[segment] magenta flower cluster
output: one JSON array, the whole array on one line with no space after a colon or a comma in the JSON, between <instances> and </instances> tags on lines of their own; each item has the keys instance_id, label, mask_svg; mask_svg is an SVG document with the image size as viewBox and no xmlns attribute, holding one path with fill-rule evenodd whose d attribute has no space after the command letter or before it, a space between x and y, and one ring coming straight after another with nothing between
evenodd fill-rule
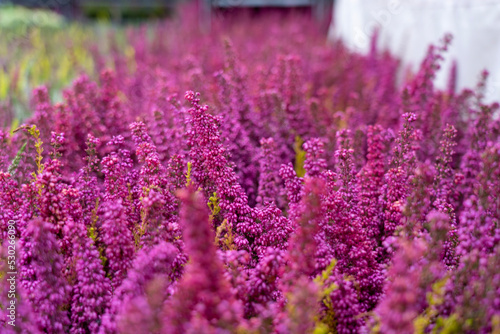
<instances>
[{"instance_id":1,"label":"magenta flower cluster","mask_svg":"<svg viewBox=\"0 0 500 334\"><path fill-rule=\"evenodd\" d=\"M431 46L417 73L405 76L401 87L396 85L400 62L374 47L368 56L350 52L338 41L326 45L320 29L305 16L263 15L257 26L244 15L235 20L214 21L211 34L198 34L191 12L183 14L184 25L168 21L146 29L131 29L126 38L135 51L132 67L124 54L114 53L115 70L104 70L96 82L84 74L64 91L62 103L51 103L46 86L33 92L33 116L18 129L0 129L0 237L1 241L0 324L2 333L159 333L164 334L281 333L499 333L500 327L500 139L499 105L484 103L485 72L476 88L457 92L453 81L445 92L432 84L450 40L448 35L439 47ZM15 327L8 324L6 267L9 220L16 223L17 310Z\"/></svg>"}]
</instances>

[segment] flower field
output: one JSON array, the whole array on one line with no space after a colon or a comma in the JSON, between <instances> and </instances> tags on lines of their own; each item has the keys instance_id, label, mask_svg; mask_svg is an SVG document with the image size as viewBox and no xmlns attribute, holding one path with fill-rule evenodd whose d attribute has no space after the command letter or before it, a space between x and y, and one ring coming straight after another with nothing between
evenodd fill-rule
<instances>
[{"instance_id":1,"label":"flower field","mask_svg":"<svg viewBox=\"0 0 500 334\"><path fill-rule=\"evenodd\" d=\"M77 26L55 32L66 44L79 35L72 47L57 46L48 34L31 35L21 59L45 59L44 71L16 63L15 52L4 58L0 72L0 147L1 333L89 333L236 334L419 333L500 333L500 127L497 104L483 103L488 73L481 73L477 86L460 92L455 89L456 68L451 72L448 90L435 89L432 82L452 37L448 36L430 48L416 73L402 73L398 60L374 46L368 56L351 52L339 41L327 43L323 30L308 16L273 13L256 18L246 12L213 21L210 33L199 30L197 17L187 10L179 18L150 25L100 31L106 48L96 46L96 30ZM21 90L44 80L26 99ZM30 112L21 115L14 106L22 106ZM46 48L28 47L34 41Z\"/></svg>"}]
</instances>

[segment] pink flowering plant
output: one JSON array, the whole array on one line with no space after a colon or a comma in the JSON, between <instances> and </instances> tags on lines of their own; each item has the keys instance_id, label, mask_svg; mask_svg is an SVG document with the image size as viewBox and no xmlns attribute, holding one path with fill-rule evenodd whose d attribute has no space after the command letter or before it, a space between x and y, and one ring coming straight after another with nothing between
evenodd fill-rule
<instances>
[{"instance_id":1,"label":"pink flowering plant","mask_svg":"<svg viewBox=\"0 0 500 334\"><path fill-rule=\"evenodd\" d=\"M32 116L16 129L0 128L0 239L2 243L0 274L0 324L2 333L180 333L296 334L311 333L500 333L500 127L497 103L487 104L483 100L486 71L475 89L456 92L453 74L448 90L434 88L433 81L451 38L447 36L439 47L431 46L418 71L396 85L399 61L374 47L368 56L350 52L340 41L327 44L319 28L306 16L262 15L257 26L243 14L236 20L214 20L211 34L199 34L191 12L183 15L180 22L171 21L129 30L126 38L134 53L132 67L117 50L113 70L104 70L96 82L83 73L64 91L62 103L51 103L46 86L33 91ZM16 289L11 298L9 246L15 244ZM16 306L14 321L9 306L14 299Z\"/></svg>"}]
</instances>

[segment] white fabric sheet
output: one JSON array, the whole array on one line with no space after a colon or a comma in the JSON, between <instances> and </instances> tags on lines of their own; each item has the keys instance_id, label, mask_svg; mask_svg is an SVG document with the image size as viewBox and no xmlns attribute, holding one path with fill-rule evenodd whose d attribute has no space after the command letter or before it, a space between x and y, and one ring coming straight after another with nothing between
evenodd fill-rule
<instances>
[{"instance_id":1,"label":"white fabric sheet","mask_svg":"<svg viewBox=\"0 0 500 334\"><path fill-rule=\"evenodd\" d=\"M445 61L436 79L436 85L441 88L446 87L452 60L456 60L458 65L457 82L457 89L467 87L472 88L476 86L481 70L486 69L491 73L487 85L486 97L487 101L500 101L500 0L335 0L334 17L329 33L330 38L342 38L349 47L360 52L367 52L374 28L379 28L379 47L386 48L401 58L406 65L416 69L424 57L429 44L439 42L446 33L452 33L453 41L445 57Z\"/></svg>"}]
</instances>

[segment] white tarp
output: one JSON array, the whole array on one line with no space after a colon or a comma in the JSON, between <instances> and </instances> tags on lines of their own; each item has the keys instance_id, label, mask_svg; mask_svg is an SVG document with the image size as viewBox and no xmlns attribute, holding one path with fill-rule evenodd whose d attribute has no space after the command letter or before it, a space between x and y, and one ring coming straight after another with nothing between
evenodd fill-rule
<instances>
[{"instance_id":1,"label":"white tarp","mask_svg":"<svg viewBox=\"0 0 500 334\"><path fill-rule=\"evenodd\" d=\"M334 17L329 33L330 38L340 37L352 49L361 52L367 52L373 30L379 28L379 46L388 49L403 60L404 64L411 66L414 70L420 64L430 43L437 44L447 32L452 33L453 40L435 84L442 89L446 87L452 60L456 60L458 65L457 88L475 87L481 71L486 68L490 73L486 95L487 101L500 101L500 0L335 0Z\"/></svg>"}]
</instances>

